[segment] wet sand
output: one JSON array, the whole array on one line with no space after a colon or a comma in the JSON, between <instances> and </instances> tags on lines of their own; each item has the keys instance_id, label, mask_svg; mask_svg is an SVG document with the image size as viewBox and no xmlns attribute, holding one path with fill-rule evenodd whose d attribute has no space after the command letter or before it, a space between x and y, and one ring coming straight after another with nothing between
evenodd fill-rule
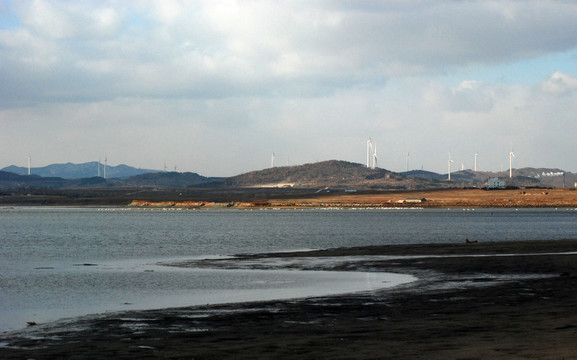
<instances>
[{"instance_id":1,"label":"wet sand","mask_svg":"<svg viewBox=\"0 0 577 360\"><path fill-rule=\"evenodd\" d=\"M144 311L132 311L78 319L71 322L33 326L22 332L0 334L0 358L7 359L62 359L142 358L187 359L530 359L571 359L577 357L577 240L419 245L404 245L325 250L315 252L241 256L238 260L195 262L181 266L215 266L231 268L245 266L268 268L278 266L324 270L381 271L414 274L419 281L387 290L327 297ZM336 261L316 261L326 257L336 257Z\"/></svg>"}]
</instances>

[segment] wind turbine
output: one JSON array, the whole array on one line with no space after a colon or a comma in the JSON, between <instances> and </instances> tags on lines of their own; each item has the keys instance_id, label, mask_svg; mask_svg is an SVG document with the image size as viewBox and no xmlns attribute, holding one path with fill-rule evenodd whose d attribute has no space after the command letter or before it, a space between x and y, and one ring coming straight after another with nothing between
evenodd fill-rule
<instances>
[{"instance_id":1,"label":"wind turbine","mask_svg":"<svg viewBox=\"0 0 577 360\"><path fill-rule=\"evenodd\" d=\"M450 182L451 178L451 164L453 163L453 159L452 161L451 156L449 152L448 168L448 179Z\"/></svg>"},{"instance_id":2,"label":"wind turbine","mask_svg":"<svg viewBox=\"0 0 577 360\"><path fill-rule=\"evenodd\" d=\"M374 146L373 161L373 167L371 168L375 169L377 166L377 154L376 145Z\"/></svg>"},{"instance_id":3,"label":"wind turbine","mask_svg":"<svg viewBox=\"0 0 577 360\"><path fill-rule=\"evenodd\" d=\"M271 159L271 168L274 168L275 164L274 166L275 154L276 153L272 152Z\"/></svg>"},{"instance_id":4,"label":"wind turbine","mask_svg":"<svg viewBox=\"0 0 577 360\"><path fill-rule=\"evenodd\" d=\"M512 164L512 160L515 156L513 152L513 150L511 150L511 152L509 154L510 169L509 174L510 178L512 178L512 170L513 172Z\"/></svg>"},{"instance_id":5,"label":"wind turbine","mask_svg":"<svg viewBox=\"0 0 577 360\"><path fill-rule=\"evenodd\" d=\"M474 170L476 173L477 169L477 161L478 155L476 152L474 155Z\"/></svg>"},{"instance_id":6,"label":"wind turbine","mask_svg":"<svg viewBox=\"0 0 577 360\"><path fill-rule=\"evenodd\" d=\"M370 168L370 162L372 150L372 145L370 137L367 141L367 168Z\"/></svg>"},{"instance_id":7,"label":"wind turbine","mask_svg":"<svg viewBox=\"0 0 577 360\"><path fill-rule=\"evenodd\" d=\"M31 155L29 155L28 158L28 162L27 175L30 176L31 174Z\"/></svg>"},{"instance_id":8,"label":"wind turbine","mask_svg":"<svg viewBox=\"0 0 577 360\"><path fill-rule=\"evenodd\" d=\"M409 170L409 160L410 154L411 153L407 152L406 157L406 172L410 171Z\"/></svg>"}]
</instances>

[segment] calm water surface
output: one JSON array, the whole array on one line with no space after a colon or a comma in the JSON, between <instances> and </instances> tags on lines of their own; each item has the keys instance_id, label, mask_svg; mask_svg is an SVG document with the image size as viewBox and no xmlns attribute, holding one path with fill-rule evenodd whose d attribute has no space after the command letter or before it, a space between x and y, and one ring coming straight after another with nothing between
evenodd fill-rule
<instances>
[{"instance_id":1,"label":"calm water surface","mask_svg":"<svg viewBox=\"0 0 577 360\"><path fill-rule=\"evenodd\" d=\"M0 331L21 328L26 321L42 322L66 317L114 310L156 308L223 302L279 298L364 290L382 286L384 279L377 274L325 274L289 271L239 271L182 269L158 266L156 262L202 257L261 252L388 244L463 242L465 238L482 241L525 240L539 240L577 238L577 211L573 209L543 209L529 210L501 209L449 210L445 209L373 210L152 210L109 208L42 208L21 207L0 209Z\"/></svg>"}]
</instances>

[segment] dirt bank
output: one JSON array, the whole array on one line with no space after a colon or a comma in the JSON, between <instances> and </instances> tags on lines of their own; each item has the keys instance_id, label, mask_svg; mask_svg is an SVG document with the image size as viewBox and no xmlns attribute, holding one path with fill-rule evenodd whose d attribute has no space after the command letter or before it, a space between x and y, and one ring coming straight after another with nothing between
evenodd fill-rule
<instances>
[{"instance_id":1,"label":"dirt bank","mask_svg":"<svg viewBox=\"0 0 577 360\"><path fill-rule=\"evenodd\" d=\"M455 207L498 207L517 208L542 207L577 207L577 191L573 189L540 189L506 190L454 189L450 190L424 191L420 192L379 192L359 194L342 192L317 194L306 196L279 199L270 194L268 199L241 202L233 201L221 203L198 201L162 201L134 200L130 203L131 207L146 207L150 208L167 207L194 208L261 208L265 207L284 208L340 208L354 207L358 208L369 207L373 208L384 207L425 207L432 208Z\"/></svg>"},{"instance_id":2,"label":"dirt bank","mask_svg":"<svg viewBox=\"0 0 577 360\"><path fill-rule=\"evenodd\" d=\"M410 206L438 208L442 207L577 207L577 192L573 189L540 189L506 190L458 189L454 190L423 191L419 192L397 192L366 194L340 194L278 201L270 200L271 206L322 207L403 207Z\"/></svg>"}]
</instances>

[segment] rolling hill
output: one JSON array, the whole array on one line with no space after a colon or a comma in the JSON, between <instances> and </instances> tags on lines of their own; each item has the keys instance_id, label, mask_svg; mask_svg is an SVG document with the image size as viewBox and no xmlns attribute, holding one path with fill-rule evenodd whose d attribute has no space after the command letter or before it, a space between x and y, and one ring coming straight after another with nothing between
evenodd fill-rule
<instances>
[{"instance_id":1,"label":"rolling hill","mask_svg":"<svg viewBox=\"0 0 577 360\"><path fill-rule=\"evenodd\" d=\"M152 172L148 170L137 169L124 165L113 167L106 173L111 175L106 179L96 176L77 178L83 171L95 172L96 162L76 165L72 164L51 165L45 168L53 172L57 169L71 178L53 176L23 175L6 171L0 171L0 189L34 189L131 188L210 188L223 190L233 188L286 188L317 189L326 188L360 190L412 190L457 187L482 187L490 177L500 177L505 179L507 186L528 187L558 187L573 186L577 181L577 174L565 172L559 169L539 168L514 169L514 178L509 179L508 172L477 172L470 170L457 171L451 174L451 182L447 181L447 175L419 170L402 173L397 173L381 168L372 169L360 164L336 160L294 166L275 167L224 178L212 178L189 172L182 173L174 172ZM112 168L117 170L116 174L124 175L134 172L145 172L124 178L112 178ZM5 169L22 169L14 166Z\"/></svg>"},{"instance_id":2,"label":"rolling hill","mask_svg":"<svg viewBox=\"0 0 577 360\"><path fill-rule=\"evenodd\" d=\"M65 179L77 179L103 176L104 170L104 164L95 161L79 164L68 163L62 164L53 164L42 167L37 167L31 168L31 174L43 177L57 177ZM122 164L115 166L106 165L106 178L127 178L138 175L148 173L159 172L158 170L142 169L135 168L127 165ZM28 171L27 167L22 167L11 165L0 170L9 172L20 175L27 175Z\"/></svg>"},{"instance_id":3,"label":"rolling hill","mask_svg":"<svg viewBox=\"0 0 577 360\"><path fill-rule=\"evenodd\" d=\"M554 168L522 168L513 170L513 178L509 178L509 170L498 172L485 172L468 170L456 171L451 174L451 182L456 186L463 186L461 187L474 186L479 187L486 183L488 179L496 177L504 179L508 186L525 187L539 186L546 187L566 187L573 186L577 181L577 174ZM410 178L418 178L430 180L444 181L447 182L447 174L441 174L419 170L404 172L400 174Z\"/></svg>"},{"instance_id":4,"label":"rolling hill","mask_svg":"<svg viewBox=\"0 0 577 360\"><path fill-rule=\"evenodd\" d=\"M205 183L205 182L217 180L219 178L209 178L190 172L185 173L167 172L143 174L124 179L114 178L105 179L101 177L94 177L75 179L66 179L58 177L43 177L36 175L20 175L4 171L0 171L0 189L27 189L31 188L42 189L73 189L94 188L151 187L170 188L189 187Z\"/></svg>"},{"instance_id":5,"label":"rolling hill","mask_svg":"<svg viewBox=\"0 0 577 360\"><path fill-rule=\"evenodd\" d=\"M360 189L394 189L423 188L429 186L440 186L434 181L419 179L410 179L400 174L379 168L371 169L363 165L344 161L332 160L295 166L276 167L247 173L204 184L205 187L283 187L316 188L326 187Z\"/></svg>"}]
</instances>

